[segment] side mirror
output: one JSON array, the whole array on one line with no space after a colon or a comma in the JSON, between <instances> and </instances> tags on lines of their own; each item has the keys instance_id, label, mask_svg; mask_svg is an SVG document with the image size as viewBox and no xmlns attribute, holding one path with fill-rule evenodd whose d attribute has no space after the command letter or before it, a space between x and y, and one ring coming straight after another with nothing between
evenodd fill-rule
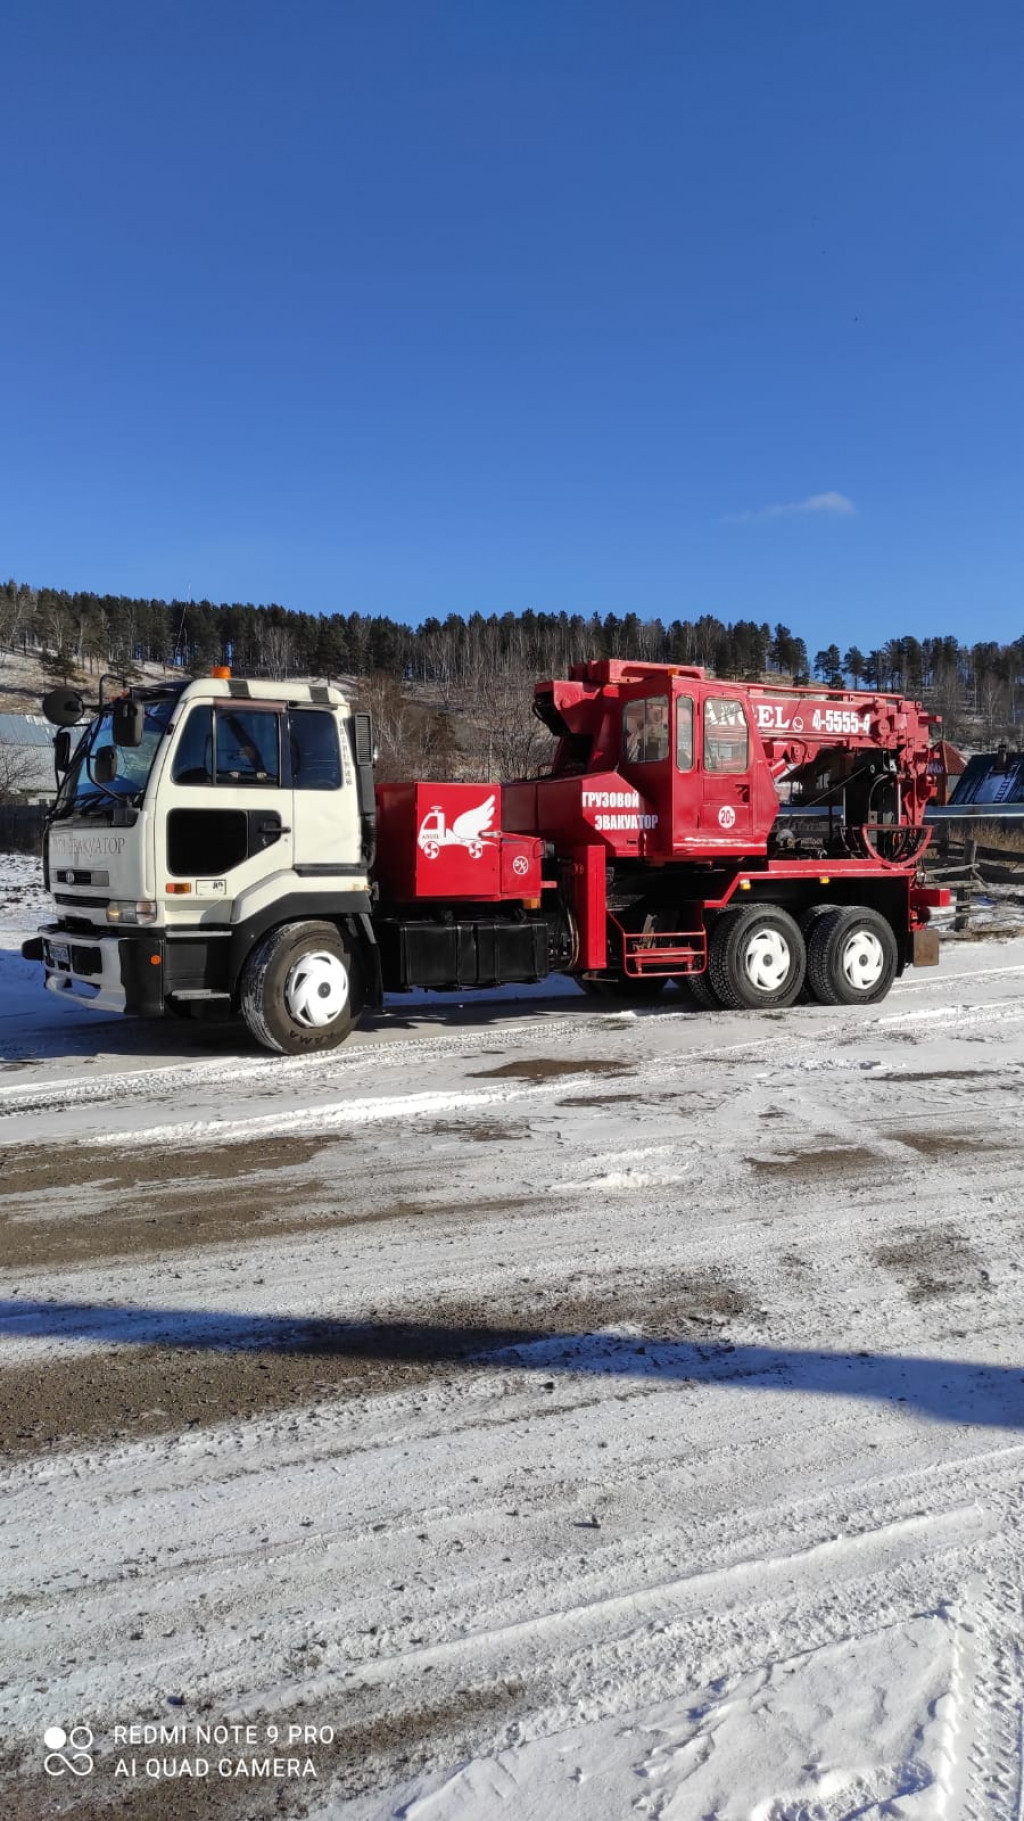
<instances>
[{"instance_id":1,"label":"side mirror","mask_svg":"<svg viewBox=\"0 0 1024 1821\"><path fill-rule=\"evenodd\" d=\"M69 728L64 728L57 734L54 744L54 757L55 769L58 775L63 775L69 768L71 756L71 734Z\"/></svg>"},{"instance_id":2,"label":"side mirror","mask_svg":"<svg viewBox=\"0 0 1024 1821\"><path fill-rule=\"evenodd\" d=\"M142 743L144 730L145 712L144 705L129 696L117 697L113 705L112 722L112 737L115 745L137 749Z\"/></svg>"},{"instance_id":3,"label":"side mirror","mask_svg":"<svg viewBox=\"0 0 1024 1821\"><path fill-rule=\"evenodd\" d=\"M70 727L82 718L85 711L83 698L78 692L66 686L61 686L48 693L43 699L41 706L45 717L53 724L59 727Z\"/></svg>"},{"instance_id":4,"label":"side mirror","mask_svg":"<svg viewBox=\"0 0 1024 1821\"><path fill-rule=\"evenodd\" d=\"M94 783L101 786L108 786L114 781L118 771L118 755L115 746L109 746L100 749L93 757L91 766Z\"/></svg>"}]
</instances>

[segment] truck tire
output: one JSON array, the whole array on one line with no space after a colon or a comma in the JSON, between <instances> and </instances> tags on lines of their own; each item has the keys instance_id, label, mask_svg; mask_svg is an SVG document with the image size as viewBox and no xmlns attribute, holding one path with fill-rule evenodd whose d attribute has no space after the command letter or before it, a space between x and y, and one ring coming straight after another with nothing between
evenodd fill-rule
<instances>
[{"instance_id":1,"label":"truck tire","mask_svg":"<svg viewBox=\"0 0 1024 1821\"><path fill-rule=\"evenodd\" d=\"M243 969L240 992L241 1013L251 1034L263 1047L289 1055L309 1054L339 1046L353 1030L361 1009L362 991L358 959L333 923L317 921L287 924L269 933L252 949Z\"/></svg>"},{"instance_id":2,"label":"truck tire","mask_svg":"<svg viewBox=\"0 0 1024 1821\"><path fill-rule=\"evenodd\" d=\"M701 1010L714 1011L723 1009L722 1002L716 997L710 976L710 970L706 967L701 973L676 976L678 988Z\"/></svg>"},{"instance_id":3,"label":"truck tire","mask_svg":"<svg viewBox=\"0 0 1024 1821\"><path fill-rule=\"evenodd\" d=\"M799 925L809 957L811 935L818 920L823 916L832 914L836 908L834 904L826 902L813 905L798 916ZM805 977L798 999L801 1004L814 1003L815 999L808 972Z\"/></svg>"},{"instance_id":4,"label":"truck tire","mask_svg":"<svg viewBox=\"0 0 1024 1821\"><path fill-rule=\"evenodd\" d=\"M709 967L712 989L722 1004L731 1009L758 1009L788 1007L798 998L806 973L806 951L803 937L795 920L784 910L756 904L726 911L717 920L711 944Z\"/></svg>"},{"instance_id":5,"label":"truck tire","mask_svg":"<svg viewBox=\"0 0 1024 1821\"><path fill-rule=\"evenodd\" d=\"M800 928L805 940L805 945L809 946L811 935L816 924L821 917L833 914L837 907L832 903L826 902L813 905L801 913L798 920Z\"/></svg>"},{"instance_id":6,"label":"truck tire","mask_svg":"<svg viewBox=\"0 0 1024 1821\"><path fill-rule=\"evenodd\" d=\"M822 1005L871 1004L883 999L890 989L898 967L898 951L893 928L883 916L868 907L850 906L837 908L815 922L808 944L808 978L813 995Z\"/></svg>"}]
</instances>

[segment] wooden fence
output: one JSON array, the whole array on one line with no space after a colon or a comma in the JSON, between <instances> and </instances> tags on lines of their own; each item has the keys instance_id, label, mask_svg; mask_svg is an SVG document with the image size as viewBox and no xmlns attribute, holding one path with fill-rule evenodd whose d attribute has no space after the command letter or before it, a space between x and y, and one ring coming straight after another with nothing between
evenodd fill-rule
<instances>
[{"instance_id":1,"label":"wooden fence","mask_svg":"<svg viewBox=\"0 0 1024 1821\"><path fill-rule=\"evenodd\" d=\"M43 832L47 810L45 805L25 804L0 804L0 852L40 852Z\"/></svg>"}]
</instances>

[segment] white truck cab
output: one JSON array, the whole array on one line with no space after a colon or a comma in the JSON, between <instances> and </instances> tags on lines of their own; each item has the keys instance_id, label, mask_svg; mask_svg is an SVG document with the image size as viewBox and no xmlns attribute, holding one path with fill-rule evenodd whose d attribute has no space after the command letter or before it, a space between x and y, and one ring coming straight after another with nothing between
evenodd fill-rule
<instances>
[{"instance_id":1,"label":"white truck cab","mask_svg":"<svg viewBox=\"0 0 1024 1821\"><path fill-rule=\"evenodd\" d=\"M329 685L243 681L224 671L192 682L132 690L107 703L64 749L66 768L44 838L44 870L58 916L22 952L43 962L48 990L107 1010L155 1015L240 1010L261 1042L296 1054L341 1040L366 997L378 997L369 872L373 856L375 806L369 717L353 715L342 692ZM77 701L68 690L47 699L66 698L69 719Z\"/></svg>"}]
</instances>

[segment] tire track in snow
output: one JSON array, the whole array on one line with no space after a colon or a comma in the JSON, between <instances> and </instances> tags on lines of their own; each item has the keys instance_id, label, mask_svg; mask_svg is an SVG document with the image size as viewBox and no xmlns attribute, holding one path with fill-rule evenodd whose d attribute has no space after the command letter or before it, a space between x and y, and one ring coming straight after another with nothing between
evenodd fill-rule
<instances>
[{"instance_id":1,"label":"tire track in snow","mask_svg":"<svg viewBox=\"0 0 1024 1821\"><path fill-rule=\"evenodd\" d=\"M680 1011L660 1006L599 1013L582 1009L569 1017L541 1016L489 1022L483 1029L395 1031L363 1040L358 1035L343 1051L310 1058L256 1056L228 1061L206 1058L111 1073L85 1082L75 1077L52 1081L11 1083L0 1088L0 1117L147 1097L155 1090L173 1094L184 1089L271 1083L276 1087L363 1072L372 1065L404 1067L410 1048L419 1057L470 1054L499 1042L506 1049L522 1049L538 1039L562 1038L651 1019L709 1030L727 1016L733 1029L741 1021L760 1022L761 1014ZM864 1020L863 1010L855 1007L826 1024L817 1021L818 1008L793 1007L785 1016L794 1033L827 1040L841 1033L852 1019L861 1033L918 1016L945 1017L947 1009ZM944 970L941 979L905 979L893 988L893 997L932 990L962 980L966 983L1024 971L1024 965L959 972ZM768 1032L724 1045L714 1043L691 1053L698 1062L728 1053L785 1047L788 1035Z\"/></svg>"}]
</instances>

